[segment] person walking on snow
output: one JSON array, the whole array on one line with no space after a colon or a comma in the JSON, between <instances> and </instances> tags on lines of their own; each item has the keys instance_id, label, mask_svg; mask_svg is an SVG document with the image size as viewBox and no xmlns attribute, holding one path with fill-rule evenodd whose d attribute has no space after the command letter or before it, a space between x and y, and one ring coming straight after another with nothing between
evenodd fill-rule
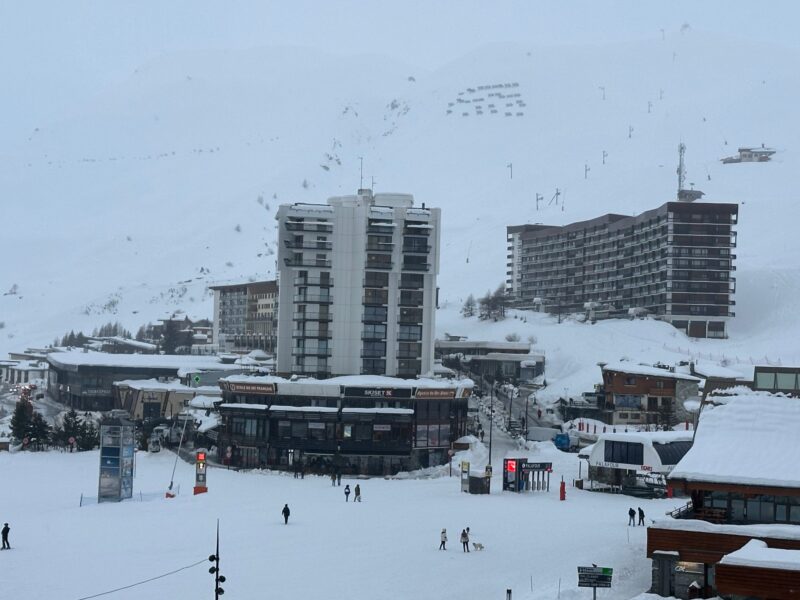
<instances>
[{"instance_id":1,"label":"person walking on snow","mask_svg":"<svg viewBox=\"0 0 800 600\"><path fill-rule=\"evenodd\" d=\"M469 536L466 530L462 530L460 537L460 540L462 544L463 550L463 551L468 553L470 552L469 547Z\"/></svg>"},{"instance_id":2,"label":"person walking on snow","mask_svg":"<svg viewBox=\"0 0 800 600\"><path fill-rule=\"evenodd\" d=\"M354 502L361 502L361 492L360 485L358 484L357 483L354 489Z\"/></svg>"},{"instance_id":3,"label":"person walking on snow","mask_svg":"<svg viewBox=\"0 0 800 600\"><path fill-rule=\"evenodd\" d=\"M442 529L440 536L440 543L439 550L445 550L446 552L446 548L447 536L446 529Z\"/></svg>"},{"instance_id":4,"label":"person walking on snow","mask_svg":"<svg viewBox=\"0 0 800 600\"><path fill-rule=\"evenodd\" d=\"M349 484L348 483L345 487L344 492L346 500L346 502L348 502L350 493L351 492Z\"/></svg>"},{"instance_id":5,"label":"person walking on snow","mask_svg":"<svg viewBox=\"0 0 800 600\"><path fill-rule=\"evenodd\" d=\"M645 515L643 509L640 507L638 507L638 525L642 525L643 526L645 525L644 520Z\"/></svg>"},{"instance_id":6,"label":"person walking on snow","mask_svg":"<svg viewBox=\"0 0 800 600\"><path fill-rule=\"evenodd\" d=\"M336 484L336 476L335 472L332 472L331 474L331 478L332 486L335 486Z\"/></svg>"},{"instance_id":7,"label":"person walking on snow","mask_svg":"<svg viewBox=\"0 0 800 600\"><path fill-rule=\"evenodd\" d=\"M636 522L635 523L636 511L631 507L628 512L629 516L629 521L628 525L631 526L635 526Z\"/></svg>"},{"instance_id":8,"label":"person walking on snow","mask_svg":"<svg viewBox=\"0 0 800 600\"><path fill-rule=\"evenodd\" d=\"M2 530L2 548L3 550L11 548L8 540L8 536L10 529L8 523L4 523Z\"/></svg>"},{"instance_id":9,"label":"person walking on snow","mask_svg":"<svg viewBox=\"0 0 800 600\"><path fill-rule=\"evenodd\" d=\"M285 522L285 524L288 524L288 519L290 515L290 510L288 506L288 504L285 504L282 510L282 514L284 518Z\"/></svg>"}]
</instances>

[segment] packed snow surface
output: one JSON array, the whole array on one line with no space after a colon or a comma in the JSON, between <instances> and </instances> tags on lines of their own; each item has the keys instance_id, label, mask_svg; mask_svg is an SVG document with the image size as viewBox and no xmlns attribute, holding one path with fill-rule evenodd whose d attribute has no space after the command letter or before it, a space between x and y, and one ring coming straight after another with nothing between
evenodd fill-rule
<instances>
[{"instance_id":1,"label":"packed snow surface","mask_svg":"<svg viewBox=\"0 0 800 600\"><path fill-rule=\"evenodd\" d=\"M674 479L694 481L799 488L800 484L800 446L797 442L797 432L800 428L800 404L795 398L756 392L749 392L734 396L714 398L724 404L705 406L701 413L693 446L675 468L671 475Z\"/></svg>"},{"instance_id":2,"label":"packed snow surface","mask_svg":"<svg viewBox=\"0 0 800 600\"><path fill-rule=\"evenodd\" d=\"M447 466L430 470L440 476L423 479L344 479L342 487L331 487L329 478L309 475L299 481L285 474L208 468L208 494L191 496L195 467L179 460L174 482L182 492L173 500L163 498L175 462L172 452L137 453L134 500L116 504L80 504L81 495L96 496L99 453L0 453L2 520L10 522L12 551L3 553L3 597L48 600L57 597L78 598L137 582L202 560L195 568L113 595L121 600L145 597L176 598L205 597L212 587L206 557L214 551L216 518L220 520L221 571L227 577L226 596L253 598L267 592L274 597L374 599L415 598L501 598L509 587L517 598L554 598L560 586L562 598L586 597L577 587L576 566L594 563L615 568L613 588L598 591L599 598L624 600L649 588L649 563L645 555L646 527L626 527L628 506L642 506L648 515L662 514L680 503L676 500L642 500L577 490L569 484L577 474L577 457L541 443L532 451L517 451L497 434L492 495L484 496L461 493L457 462L465 455L477 470L486 447L454 457L453 477L447 477ZM553 463L550 492L518 494L500 491L503 455L524 456ZM462 553L457 538L464 527L471 527L471 541L483 543L485 551ZM363 503L346 503L342 492L345 484L361 484ZM446 552L437 550L441 528L446 528L450 541ZM567 500L560 503L557 484L562 475L567 482ZM288 526L284 525L280 512L286 502L292 511Z\"/></svg>"}]
</instances>

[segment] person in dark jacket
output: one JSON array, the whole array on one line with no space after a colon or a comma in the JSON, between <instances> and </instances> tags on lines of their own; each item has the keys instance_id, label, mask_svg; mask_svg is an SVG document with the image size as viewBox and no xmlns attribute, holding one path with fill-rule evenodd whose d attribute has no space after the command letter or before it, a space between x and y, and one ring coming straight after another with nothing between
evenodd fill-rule
<instances>
[{"instance_id":1,"label":"person in dark jacket","mask_svg":"<svg viewBox=\"0 0 800 600\"><path fill-rule=\"evenodd\" d=\"M336 475L337 481L337 485L340 486L341 486L341 480L342 476L341 469L338 469Z\"/></svg>"},{"instance_id":2,"label":"person in dark jacket","mask_svg":"<svg viewBox=\"0 0 800 600\"><path fill-rule=\"evenodd\" d=\"M469 536L466 530L465 529L461 531L460 540L461 544L462 542L463 551L468 553L470 552L469 547Z\"/></svg>"},{"instance_id":3,"label":"person in dark jacket","mask_svg":"<svg viewBox=\"0 0 800 600\"><path fill-rule=\"evenodd\" d=\"M354 489L354 502L361 502L361 489L359 484L356 484L356 485Z\"/></svg>"},{"instance_id":4,"label":"person in dark jacket","mask_svg":"<svg viewBox=\"0 0 800 600\"><path fill-rule=\"evenodd\" d=\"M288 519L290 515L290 510L288 506L288 504L285 504L283 509L282 510L282 514L284 518L285 522L285 524L288 524Z\"/></svg>"},{"instance_id":5,"label":"person in dark jacket","mask_svg":"<svg viewBox=\"0 0 800 600\"><path fill-rule=\"evenodd\" d=\"M644 522L645 514L642 508L638 506L638 525L640 525L644 526L645 524Z\"/></svg>"},{"instance_id":6,"label":"person in dark jacket","mask_svg":"<svg viewBox=\"0 0 800 600\"><path fill-rule=\"evenodd\" d=\"M336 486L336 473L332 471L331 474L331 478L332 486Z\"/></svg>"},{"instance_id":7,"label":"person in dark jacket","mask_svg":"<svg viewBox=\"0 0 800 600\"><path fill-rule=\"evenodd\" d=\"M2 530L2 549L11 549L8 539L10 528L8 523L4 523Z\"/></svg>"},{"instance_id":8,"label":"person in dark jacket","mask_svg":"<svg viewBox=\"0 0 800 600\"><path fill-rule=\"evenodd\" d=\"M349 484L345 486L344 492L346 500L346 502L348 502L350 493L351 492Z\"/></svg>"},{"instance_id":9,"label":"person in dark jacket","mask_svg":"<svg viewBox=\"0 0 800 600\"><path fill-rule=\"evenodd\" d=\"M629 521L628 525L631 526L635 526L636 524L635 518L636 516L636 511L631 507L628 512L629 516Z\"/></svg>"}]
</instances>

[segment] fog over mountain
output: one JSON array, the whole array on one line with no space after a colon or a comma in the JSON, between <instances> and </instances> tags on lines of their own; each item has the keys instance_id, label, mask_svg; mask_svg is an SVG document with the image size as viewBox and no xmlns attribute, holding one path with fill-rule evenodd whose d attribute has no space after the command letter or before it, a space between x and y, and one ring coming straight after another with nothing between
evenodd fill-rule
<instances>
[{"instance_id":1,"label":"fog over mountain","mask_svg":"<svg viewBox=\"0 0 800 600\"><path fill-rule=\"evenodd\" d=\"M533 222L560 224L613 212L634 215L675 198L678 143L686 143L688 181L706 193L704 200L739 203L736 316L722 349L771 344L789 357L800 326L794 306L800 287L800 244L791 227L800 212L793 175L797 172L800 124L794 105L800 89L798 45L790 30L798 11L791 3L731 7L723 3L615 3L613 10L587 2L542 6L511 2L496 6L469 2L319 5L309 2L232 7L200 2L123 7L89 2L44 8L35 4L0 8L1 75L9 91L0 100L0 201L3 229L0 239L0 352L53 340L69 329L90 329L112 320L132 329L178 309L192 316L211 316L211 301L204 288L211 282L275 275L275 208L284 202L323 202L330 195L355 193L363 157L365 187L415 194L416 201L443 208L442 261L439 282L443 304L457 305L471 292L479 295L505 281L505 225ZM724 165L719 161L739 147L763 144L779 150L771 163Z\"/></svg>"}]
</instances>

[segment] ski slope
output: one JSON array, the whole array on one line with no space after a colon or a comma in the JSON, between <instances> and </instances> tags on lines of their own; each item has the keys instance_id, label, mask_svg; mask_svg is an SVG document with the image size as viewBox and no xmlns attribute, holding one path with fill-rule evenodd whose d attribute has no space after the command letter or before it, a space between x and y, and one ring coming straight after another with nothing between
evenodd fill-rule
<instances>
[{"instance_id":1,"label":"ski slope","mask_svg":"<svg viewBox=\"0 0 800 600\"><path fill-rule=\"evenodd\" d=\"M0 181L5 227L0 242L3 266L0 270L0 352L50 342L70 329L89 330L111 320L131 329L177 310L198 318L212 313L207 283L275 274L275 208L282 202L323 202L330 195L354 192L359 185L359 157L364 157L364 183L380 191L405 191L443 210L441 300L454 303L498 285L505 279L505 225L532 222L560 224L612 212L636 214L674 198L678 142L687 144L688 181L705 191L707 200L740 203L736 313L730 341L719 343L720 352L745 353L753 339L779 353L799 332L794 306L799 286L800 240L792 232L799 205L793 175L797 170L798 118L791 99L799 92L796 48L702 29L666 29L663 38L654 27L638 37L622 30L617 38L566 44L539 41L475 44L440 62L413 63L386 47L347 55L320 46L189 47L143 59L57 114L35 113L47 118L0 141ZM723 165L718 161L739 146L763 143L779 149L772 163Z\"/></svg>"}]
</instances>

